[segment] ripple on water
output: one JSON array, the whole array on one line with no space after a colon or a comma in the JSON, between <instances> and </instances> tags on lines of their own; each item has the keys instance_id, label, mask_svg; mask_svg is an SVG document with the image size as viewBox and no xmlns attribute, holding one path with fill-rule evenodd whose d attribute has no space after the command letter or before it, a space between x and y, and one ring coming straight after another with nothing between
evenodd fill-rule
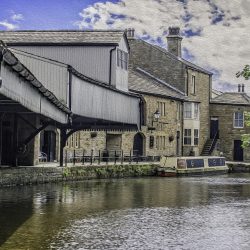
<instances>
[{"instance_id":1,"label":"ripple on water","mask_svg":"<svg viewBox=\"0 0 250 250\"><path fill-rule=\"evenodd\" d=\"M210 249L246 249L250 249L250 218L249 214L250 200L246 200L243 204L235 203L220 205L201 206L189 208L185 207L181 208L149 208L118 210L109 211L93 215L77 221L72 222L71 226L58 234L51 245L51 249L135 249Z\"/></svg>"}]
</instances>

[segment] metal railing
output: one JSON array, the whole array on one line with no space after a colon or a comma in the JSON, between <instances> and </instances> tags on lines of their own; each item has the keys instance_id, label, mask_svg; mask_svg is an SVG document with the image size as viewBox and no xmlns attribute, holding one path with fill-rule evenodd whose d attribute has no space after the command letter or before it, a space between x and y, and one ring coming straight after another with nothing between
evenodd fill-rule
<instances>
[{"instance_id":1,"label":"metal railing","mask_svg":"<svg viewBox=\"0 0 250 250\"><path fill-rule=\"evenodd\" d=\"M155 162L160 161L160 156L145 156L139 155L137 151L135 150L130 150L129 152L125 152L122 150L101 150L94 152L94 150L92 150L88 153L84 150L79 149L75 149L71 150L67 149L64 152L64 162L67 166L67 163L72 163L73 165L78 164L85 165L91 165L96 164L98 165L106 163L107 164L111 163L116 164L130 163L149 162Z\"/></svg>"},{"instance_id":2,"label":"metal railing","mask_svg":"<svg viewBox=\"0 0 250 250\"><path fill-rule=\"evenodd\" d=\"M217 140L219 137L219 131L218 129L214 136L212 140L211 147L210 145L209 151L209 155L211 155L215 147Z\"/></svg>"}]
</instances>

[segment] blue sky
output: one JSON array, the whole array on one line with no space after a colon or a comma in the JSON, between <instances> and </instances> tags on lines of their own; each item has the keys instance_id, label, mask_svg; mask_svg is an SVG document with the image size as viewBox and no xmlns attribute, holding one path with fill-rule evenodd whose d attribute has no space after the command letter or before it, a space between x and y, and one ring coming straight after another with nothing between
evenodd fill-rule
<instances>
[{"instance_id":1,"label":"blue sky","mask_svg":"<svg viewBox=\"0 0 250 250\"><path fill-rule=\"evenodd\" d=\"M246 64L250 64L250 37L248 32L250 25L250 0L132 0L45 0L41 1L33 0L0 0L0 30L26 30L35 29L39 30L58 29L118 29L135 28L136 36L143 39L167 48L166 39L167 31L169 26L180 26L183 38L182 45L183 57L214 73L213 84L214 87L221 90L236 90L237 83L243 83L243 79L237 79L234 74Z\"/></svg>"},{"instance_id":2,"label":"blue sky","mask_svg":"<svg viewBox=\"0 0 250 250\"><path fill-rule=\"evenodd\" d=\"M37 0L0 0L0 20L6 20L9 22L14 23L11 17L15 14L22 14L24 20L20 20L17 24L20 30L21 29L74 29L78 28L73 24L78 18L78 14L85 8L94 3L98 0L45 0L41 1ZM0 30L5 30L5 26L0 26Z\"/></svg>"}]
</instances>

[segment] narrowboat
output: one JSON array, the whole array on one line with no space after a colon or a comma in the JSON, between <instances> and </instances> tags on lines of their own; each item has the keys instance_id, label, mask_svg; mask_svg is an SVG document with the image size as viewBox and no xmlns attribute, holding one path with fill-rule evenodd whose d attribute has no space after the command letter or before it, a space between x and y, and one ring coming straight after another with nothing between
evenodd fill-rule
<instances>
[{"instance_id":1,"label":"narrowboat","mask_svg":"<svg viewBox=\"0 0 250 250\"><path fill-rule=\"evenodd\" d=\"M229 169L227 165L226 166L225 158L223 157L208 156L208 157L201 156L199 157L161 157L160 163L159 167L156 168L156 174L159 176L169 177L170 176L176 176L197 175L221 174L229 173L228 172Z\"/></svg>"}]
</instances>

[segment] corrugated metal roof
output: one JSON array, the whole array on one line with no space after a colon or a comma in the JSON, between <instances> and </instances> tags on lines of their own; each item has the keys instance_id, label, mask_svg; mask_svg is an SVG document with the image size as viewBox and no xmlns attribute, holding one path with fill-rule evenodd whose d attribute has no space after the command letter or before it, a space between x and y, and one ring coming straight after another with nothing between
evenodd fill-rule
<instances>
[{"instance_id":1,"label":"corrugated metal roof","mask_svg":"<svg viewBox=\"0 0 250 250\"><path fill-rule=\"evenodd\" d=\"M185 95L181 94L180 91L178 91L174 89L166 83L162 82L164 81L159 81L158 79L144 71L138 68L139 69L134 69L130 70L129 75L129 90L137 92L137 93L157 95L164 97L182 100L186 100L187 99Z\"/></svg>"},{"instance_id":2,"label":"corrugated metal roof","mask_svg":"<svg viewBox=\"0 0 250 250\"><path fill-rule=\"evenodd\" d=\"M66 106L60 101L57 98L53 93L43 86L43 84L39 81L37 79L29 70L26 66L21 63L11 50L10 50L0 41L0 54L3 58L3 61L16 72L28 82L29 82L31 86L35 87L40 93L42 95L58 108L64 112L68 114L72 113L67 106Z\"/></svg>"},{"instance_id":3,"label":"corrugated metal roof","mask_svg":"<svg viewBox=\"0 0 250 250\"><path fill-rule=\"evenodd\" d=\"M25 31L0 31L0 40L1 40L8 44L12 44L19 43L23 44L27 43L28 44L33 43L40 44L38 43L44 44L48 43L49 44L76 44L93 43L114 44L118 44L121 40L125 32L121 30L96 30L92 31L66 30L46 30L42 31L30 30Z\"/></svg>"},{"instance_id":4,"label":"corrugated metal roof","mask_svg":"<svg viewBox=\"0 0 250 250\"><path fill-rule=\"evenodd\" d=\"M216 97L211 100L211 103L226 104L232 104L230 105L236 104L241 105L239 104L246 105L250 105L250 98L246 93L230 92L225 92L227 93L222 93L222 94Z\"/></svg>"}]
</instances>

